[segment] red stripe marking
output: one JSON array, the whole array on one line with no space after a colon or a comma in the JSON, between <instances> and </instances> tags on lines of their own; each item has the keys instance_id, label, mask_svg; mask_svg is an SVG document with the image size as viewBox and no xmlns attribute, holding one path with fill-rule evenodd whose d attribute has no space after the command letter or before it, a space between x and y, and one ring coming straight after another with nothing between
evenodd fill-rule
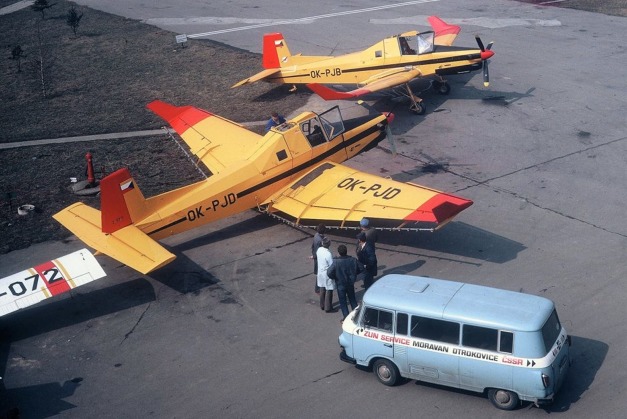
<instances>
[{"instance_id":1,"label":"red stripe marking","mask_svg":"<svg viewBox=\"0 0 627 419\"><path fill-rule=\"evenodd\" d=\"M43 281L50 293L54 296L68 291L71 289L65 277L64 279L61 269L56 266L52 261L48 261L32 268L39 274L40 280ZM50 278L50 282L48 278Z\"/></svg>"},{"instance_id":2,"label":"red stripe marking","mask_svg":"<svg viewBox=\"0 0 627 419\"><path fill-rule=\"evenodd\" d=\"M441 193L439 193L430 199L413 212L403 219L407 221L416 221L440 223L456 215L465 209L472 205L473 201Z\"/></svg>"},{"instance_id":3,"label":"red stripe marking","mask_svg":"<svg viewBox=\"0 0 627 419\"><path fill-rule=\"evenodd\" d=\"M147 108L167 121L175 131L181 135L188 129L207 118L213 116L210 112L190 106L185 106L179 107L157 100L147 104Z\"/></svg>"}]
</instances>

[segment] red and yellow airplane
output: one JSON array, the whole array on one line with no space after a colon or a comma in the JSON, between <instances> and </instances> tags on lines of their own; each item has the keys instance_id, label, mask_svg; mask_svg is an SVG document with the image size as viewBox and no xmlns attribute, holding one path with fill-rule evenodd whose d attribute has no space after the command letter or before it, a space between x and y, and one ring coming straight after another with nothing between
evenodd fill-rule
<instances>
[{"instance_id":1,"label":"red and yellow airplane","mask_svg":"<svg viewBox=\"0 0 627 419\"><path fill-rule=\"evenodd\" d=\"M411 230L433 230L444 225L460 212L471 205L472 201L414 184L398 182L362 172L339 164L361 152L372 148L385 138L391 114L373 113L345 120L336 106L323 113L305 112L260 136L236 123L192 106L177 107L160 101L153 101L148 108L165 119L187 144L193 154L213 173L205 180L146 199L125 167L101 179L101 211L77 202L54 215L53 217L89 246L145 274L172 261L176 257L160 245L158 240L249 209L257 209L294 225L313 227L321 223L338 228L358 228L361 217L369 217L377 227Z\"/></svg>"},{"instance_id":2,"label":"red and yellow airplane","mask_svg":"<svg viewBox=\"0 0 627 419\"><path fill-rule=\"evenodd\" d=\"M325 100L347 99L389 88L405 86L405 94L411 101L410 109L417 114L425 114L426 107L421 98L414 95L409 84L414 79L424 77L435 77L433 85L440 94L450 93L450 87L443 76L465 73L483 69L484 86L489 86L488 59L493 56L492 43L485 47L479 37L475 38L480 49L451 46L461 29L459 26L448 24L436 16L430 16L428 20L434 31L421 32L413 31L389 37L362 51L339 56L314 56L292 55L282 34L278 33L265 34L263 41L263 56L262 63L265 70L237 83L232 88L261 80L274 83L293 84L305 84ZM346 92L330 89L323 84L350 85L357 85L356 89Z\"/></svg>"}]
</instances>

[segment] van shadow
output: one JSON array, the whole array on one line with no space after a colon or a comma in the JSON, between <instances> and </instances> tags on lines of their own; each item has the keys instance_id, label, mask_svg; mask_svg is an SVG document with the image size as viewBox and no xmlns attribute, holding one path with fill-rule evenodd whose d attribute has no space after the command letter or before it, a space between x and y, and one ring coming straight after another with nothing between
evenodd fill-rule
<instances>
[{"instance_id":1,"label":"van shadow","mask_svg":"<svg viewBox=\"0 0 627 419\"><path fill-rule=\"evenodd\" d=\"M548 413L554 413L567 412L573 404L579 401L594 381L595 377L607 355L609 346L602 342L582 337L571 336L572 341L571 352L571 366L566 376L565 380L552 405L538 407ZM439 389L469 396L480 397L487 399L487 395L466 390L420 381L414 381L417 386ZM531 402L522 402L518 410L528 408L536 408ZM409 379L402 379L401 385L413 381ZM371 371L363 366L359 368L365 371Z\"/></svg>"},{"instance_id":2,"label":"van shadow","mask_svg":"<svg viewBox=\"0 0 627 419\"><path fill-rule=\"evenodd\" d=\"M542 408L548 413L566 412L570 409L571 405L579 401L592 384L606 357L609 350L609 346L603 342L583 337L575 336L571 335L572 345L570 349L571 353L571 366L568 372L564 383L553 404Z\"/></svg>"}]
</instances>

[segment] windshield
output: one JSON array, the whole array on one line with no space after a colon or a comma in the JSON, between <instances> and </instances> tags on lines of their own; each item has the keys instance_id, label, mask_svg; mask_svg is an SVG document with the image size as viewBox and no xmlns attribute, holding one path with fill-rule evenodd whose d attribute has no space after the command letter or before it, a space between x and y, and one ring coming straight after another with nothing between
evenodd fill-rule
<instances>
[{"instance_id":1,"label":"windshield","mask_svg":"<svg viewBox=\"0 0 627 419\"><path fill-rule=\"evenodd\" d=\"M421 33L417 35L418 54L421 54L433 52L434 46L434 32L431 31L427 32Z\"/></svg>"},{"instance_id":2,"label":"windshield","mask_svg":"<svg viewBox=\"0 0 627 419\"><path fill-rule=\"evenodd\" d=\"M542 328L542 335L545 347L545 355L552 348L556 341L559 336L561 329L561 325L555 309L552 313L549 317Z\"/></svg>"}]
</instances>

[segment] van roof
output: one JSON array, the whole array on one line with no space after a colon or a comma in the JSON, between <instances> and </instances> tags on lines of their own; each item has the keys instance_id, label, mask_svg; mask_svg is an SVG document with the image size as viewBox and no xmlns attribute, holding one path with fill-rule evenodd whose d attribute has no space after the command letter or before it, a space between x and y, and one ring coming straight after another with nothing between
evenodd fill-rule
<instances>
[{"instance_id":1,"label":"van roof","mask_svg":"<svg viewBox=\"0 0 627 419\"><path fill-rule=\"evenodd\" d=\"M363 298L364 304L381 308L389 308L412 314L507 330L526 331L539 331L555 307L553 302L547 298L490 287L432 278L406 275L391 274L380 278L368 289Z\"/></svg>"}]
</instances>

